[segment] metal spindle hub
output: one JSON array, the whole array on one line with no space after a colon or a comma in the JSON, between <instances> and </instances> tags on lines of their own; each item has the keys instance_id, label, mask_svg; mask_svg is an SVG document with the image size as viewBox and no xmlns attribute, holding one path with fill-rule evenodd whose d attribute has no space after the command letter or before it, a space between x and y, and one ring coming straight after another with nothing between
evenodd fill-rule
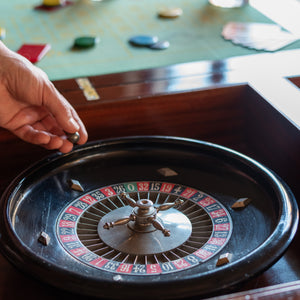
<instances>
[{"instance_id":1,"label":"metal spindle hub","mask_svg":"<svg viewBox=\"0 0 300 300\"><path fill-rule=\"evenodd\" d=\"M156 210L153 205L152 201L148 199L143 199L136 202L137 206L133 208L132 213L133 217L134 215L135 222L129 222L128 224L129 228L135 231L140 232L150 232L156 230L156 229L152 224L151 220L156 218Z\"/></svg>"},{"instance_id":2,"label":"metal spindle hub","mask_svg":"<svg viewBox=\"0 0 300 300\"><path fill-rule=\"evenodd\" d=\"M98 225L98 232L99 236L103 242L114 249L130 254L143 255L160 253L174 249L186 241L190 237L192 230L192 226L190 220L181 212L174 208L182 204L183 200L178 200L171 203L165 203L155 208L151 199L142 199L135 201L124 193L119 196L130 205L123 207L114 210L104 216L100 221Z\"/></svg>"}]
</instances>

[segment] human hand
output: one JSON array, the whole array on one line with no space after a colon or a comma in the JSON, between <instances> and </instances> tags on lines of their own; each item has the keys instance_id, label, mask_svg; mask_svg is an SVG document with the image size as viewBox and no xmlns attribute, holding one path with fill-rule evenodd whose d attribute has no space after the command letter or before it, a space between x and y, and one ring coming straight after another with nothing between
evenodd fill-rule
<instances>
[{"instance_id":1,"label":"human hand","mask_svg":"<svg viewBox=\"0 0 300 300\"><path fill-rule=\"evenodd\" d=\"M42 146L47 149L57 149L64 153L71 151L74 145L67 140L67 133L73 133L77 132L81 135L78 144L84 144L87 140L87 133L84 125L74 109L64 97L59 93L43 71L35 66L23 57L10 50L0 41L0 126L7 129L23 140L30 143Z\"/></svg>"}]
</instances>

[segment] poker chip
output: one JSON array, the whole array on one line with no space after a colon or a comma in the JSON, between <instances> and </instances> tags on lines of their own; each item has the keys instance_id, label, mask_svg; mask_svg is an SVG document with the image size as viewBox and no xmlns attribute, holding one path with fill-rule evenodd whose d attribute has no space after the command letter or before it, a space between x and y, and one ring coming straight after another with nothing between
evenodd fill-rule
<instances>
[{"instance_id":1,"label":"poker chip","mask_svg":"<svg viewBox=\"0 0 300 300\"><path fill-rule=\"evenodd\" d=\"M99 42L99 38L90 36L84 36L80 37L77 37L74 41L74 47L79 48L89 48L94 46Z\"/></svg>"},{"instance_id":2,"label":"poker chip","mask_svg":"<svg viewBox=\"0 0 300 300\"><path fill-rule=\"evenodd\" d=\"M47 12L50 12L58 10L73 4L73 1L65 0L43 0L42 4L35 6L34 9Z\"/></svg>"},{"instance_id":3,"label":"poker chip","mask_svg":"<svg viewBox=\"0 0 300 300\"><path fill-rule=\"evenodd\" d=\"M169 41L163 40L165 41L159 41L156 43L148 47L155 50L164 50L168 48L169 48L170 44Z\"/></svg>"},{"instance_id":4,"label":"poker chip","mask_svg":"<svg viewBox=\"0 0 300 300\"><path fill-rule=\"evenodd\" d=\"M133 36L129 39L129 43L137 47L144 47L149 48L155 50L162 50L167 49L170 45L170 43L168 41L164 40L160 41L157 36L145 35L135 35L137 36Z\"/></svg>"},{"instance_id":5,"label":"poker chip","mask_svg":"<svg viewBox=\"0 0 300 300\"><path fill-rule=\"evenodd\" d=\"M137 36L133 36L129 39L129 43L135 46L144 47L148 47L157 43L159 40L157 36L145 35L135 35Z\"/></svg>"},{"instance_id":6,"label":"poker chip","mask_svg":"<svg viewBox=\"0 0 300 300\"><path fill-rule=\"evenodd\" d=\"M48 6L56 6L63 5L65 4L65 0L43 0L43 5Z\"/></svg>"},{"instance_id":7,"label":"poker chip","mask_svg":"<svg viewBox=\"0 0 300 300\"><path fill-rule=\"evenodd\" d=\"M163 8L158 11L158 16L161 18L177 18L182 15L183 12L181 8Z\"/></svg>"}]
</instances>

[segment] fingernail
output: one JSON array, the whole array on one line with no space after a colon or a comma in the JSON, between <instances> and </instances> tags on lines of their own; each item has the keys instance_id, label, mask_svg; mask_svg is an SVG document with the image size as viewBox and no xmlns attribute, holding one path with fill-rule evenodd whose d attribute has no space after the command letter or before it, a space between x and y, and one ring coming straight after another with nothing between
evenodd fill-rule
<instances>
[{"instance_id":1,"label":"fingernail","mask_svg":"<svg viewBox=\"0 0 300 300\"><path fill-rule=\"evenodd\" d=\"M75 130L79 130L79 126L77 122L72 118L71 119L70 117L69 122L72 126L73 127L77 129Z\"/></svg>"}]
</instances>

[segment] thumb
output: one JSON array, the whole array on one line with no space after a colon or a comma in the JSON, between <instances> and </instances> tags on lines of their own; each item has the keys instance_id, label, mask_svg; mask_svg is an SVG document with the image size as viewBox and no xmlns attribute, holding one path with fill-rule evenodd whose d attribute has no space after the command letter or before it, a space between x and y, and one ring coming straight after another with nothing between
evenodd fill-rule
<instances>
[{"instance_id":1,"label":"thumb","mask_svg":"<svg viewBox=\"0 0 300 300\"><path fill-rule=\"evenodd\" d=\"M77 117L77 114L73 108L65 98L59 93L51 82L47 84L43 91L43 105L46 107L56 120L58 124L65 132L70 133L74 133L80 129L80 126L73 116Z\"/></svg>"}]
</instances>

